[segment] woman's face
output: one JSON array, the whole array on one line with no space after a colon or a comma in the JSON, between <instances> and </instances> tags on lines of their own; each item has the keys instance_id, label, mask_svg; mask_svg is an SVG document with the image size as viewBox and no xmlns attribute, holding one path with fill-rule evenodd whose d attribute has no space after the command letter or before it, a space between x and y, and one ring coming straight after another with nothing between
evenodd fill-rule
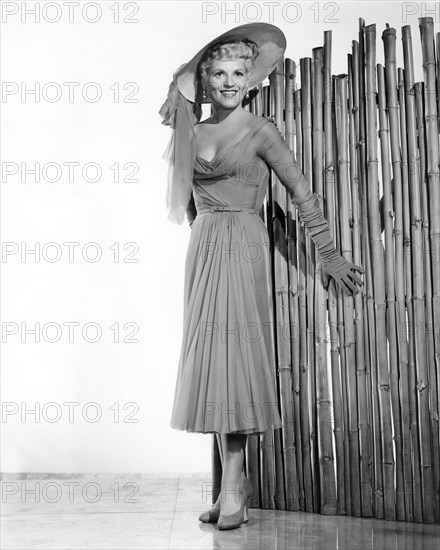
<instances>
[{"instance_id":1,"label":"woman's face","mask_svg":"<svg viewBox=\"0 0 440 550\"><path fill-rule=\"evenodd\" d=\"M219 106L226 109L230 109L235 107L241 103L247 91L249 81L249 77L246 71L245 60L241 58L231 61L225 61L215 60L212 64L207 75L205 82L205 86L207 98L210 99L215 106Z\"/></svg>"}]
</instances>

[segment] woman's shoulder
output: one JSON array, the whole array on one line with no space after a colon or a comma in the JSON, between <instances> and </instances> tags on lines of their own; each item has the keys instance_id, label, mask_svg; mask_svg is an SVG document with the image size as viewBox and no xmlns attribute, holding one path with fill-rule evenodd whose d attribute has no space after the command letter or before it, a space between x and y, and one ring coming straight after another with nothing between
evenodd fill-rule
<instances>
[{"instance_id":1,"label":"woman's shoulder","mask_svg":"<svg viewBox=\"0 0 440 550\"><path fill-rule=\"evenodd\" d=\"M253 123L258 127L258 131L255 137L258 137L262 141L271 142L269 143L278 142L283 139L282 135L280 131L276 125L272 117L267 117L255 116L255 118L265 122L260 125L257 121Z\"/></svg>"},{"instance_id":2,"label":"woman's shoulder","mask_svg":"<svg viewBox=\"0 0 440 550\"><path fill-rule=\"evenodd\" d=\"M264 125L256 123L256 132L253 132L253 148L256 154L266 159L266 153L270 150L275 151L273 150L279 151L288 150L288 146L284 139L284 138L273 119L268 117L257 117L265 121Z\"/></svg>"}]
</instances>

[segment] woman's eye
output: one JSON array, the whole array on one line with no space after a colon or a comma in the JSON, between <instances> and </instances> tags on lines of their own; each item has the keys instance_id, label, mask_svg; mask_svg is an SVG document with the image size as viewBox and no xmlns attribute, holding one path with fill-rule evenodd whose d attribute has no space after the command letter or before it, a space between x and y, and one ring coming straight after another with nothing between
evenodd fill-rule
<instances>
[{"instance_id":1,"label":"woman's eye","mask_svg":"<svg viewBox=\"0 0 440 550\"><path fill-rule=\"evenodd\" d=\"M217 77L223 76L223 71L219 71L214 73L214 76ZM244 73L241 71L237 71L236 73L235 71L235 76L242 77L244 76Z\"/></svg>"}]
</instances>

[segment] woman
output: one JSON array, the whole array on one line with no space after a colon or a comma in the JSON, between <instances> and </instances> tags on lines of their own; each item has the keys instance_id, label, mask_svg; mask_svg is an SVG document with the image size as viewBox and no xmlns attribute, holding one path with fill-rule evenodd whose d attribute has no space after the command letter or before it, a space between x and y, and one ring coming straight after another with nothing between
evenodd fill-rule
<instances>
[{"instance_id":1,"label":"woman","mask_svg":"<svg viewBox=\"0 0 440 550\"><path fill-rule=\"evenodd\" d=\"M259 23L240 26L225 33L205 46L189 63L179 67L170 86L167 100L160 110L164 123L173 127L174 132L165 156L170 162L167 198L170 220L182 224L185 212L192 228L185 265L184 330L171 424L173 428L192 432L216 434L223 465L221 492L213 508L200 516L200 521L216 523L219 529L233 529L247 521L252 487L242 468L247 436L264 433L267 429L279 429L282 425L277 403L272 330L273 317L270 282L268 232L259 215L267 188L271 168L288 191L321 256L324 270L344 289L357 293L363 280L354 271L364 272L362 268L347 261L337 252L317 200L279 132L271 122L244 109L242 103L249 90L259 84L270 74L284 54L286 43L283 33L273 25ZM212 103L212 115L201 123L201 103Z\"/></svg>"}]
</instances>

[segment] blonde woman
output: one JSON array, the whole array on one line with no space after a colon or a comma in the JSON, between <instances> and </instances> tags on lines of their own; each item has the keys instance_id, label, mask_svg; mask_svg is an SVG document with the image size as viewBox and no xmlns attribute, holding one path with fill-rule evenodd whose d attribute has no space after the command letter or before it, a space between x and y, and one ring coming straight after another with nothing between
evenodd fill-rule
<instances>
[{"instance_id":1,"label":"blonde woman","mask_svg":"<svg viewBox=\"0 0 440 550\"><path fill-rule=\"evenodd\" d=\"M165 155L169 162L167 201L170 221L181 224L186 213L191 229L185 265L184 310L184 328L171 422L173 428L190 432L215 433L221 453L223 470L220 494L213 508L200 516L199 521L217 523L218 529L233 529L247 521L252 485L244 473L243 464L247 436L257 435L282 426L277 400L272 330L273 318L271 299L269 240L267 229L259 215L267 188L271 168L289 193L322 258L324 269L344 291L358 293L363 269L345 260L336 250L325 219L314 194L295 161L293 154L274 125L266 119L252 114L242 106L247 94L270 74L284 54L287 40L281 30L271 24L257 23L237 27L214 39L176 71L165 102L160 111L164 123L175 130ZM201 122L201 103L212 103L212 115Z\"/></svg>"}]
</instances>

